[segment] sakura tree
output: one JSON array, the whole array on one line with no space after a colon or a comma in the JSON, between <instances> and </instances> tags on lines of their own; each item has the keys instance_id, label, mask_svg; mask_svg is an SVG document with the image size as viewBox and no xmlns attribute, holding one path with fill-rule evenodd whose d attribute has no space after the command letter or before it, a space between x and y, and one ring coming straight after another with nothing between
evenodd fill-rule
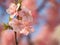
<instances>
[{"instance_id":1,"label":"sakura tree","mask_svg":"<svg viewBox=\"0 0 60 45\"><path fill-rule=\"evenodd\" d=\"M42 31L41 34L39 36L40 39L44 40L41 42L41 45L44 45L46 41L44 39L48 40L47 39L54 30L53 29L56 25L55 24L57 20L58 11L57 10L59 8L59 4L55 0L44 0L41 6L38 7L36 6L36 2L37 0L14 0L13 2L9 3L9 5L8 8L6 10L7 13L10 15L9 21L8 24L3 24L4 25L4 29L3 30L13 30L15 32L15 40L16 40L16 45L18 45L18 41L16 40L16 37L17 37L17 33L21 34L22 35L28 36L30 40L30 37L28 35L31 34L32 32L34 32L34 28L33 28L33 25L35 25L35 24L39 24L38 19L41 19L41 18L47 21L47 24L42 27L42 29L41 29ZM39 11L41 11L41 9L44 9L45 6L45 3L49 2L51 4L52 7L46 10L47 16L41 16L41 14L39 14ZM5 4L8 5L8 3ZM43 42L44 44L42 44ZM47 25L48 24L48 26ZM43 38L45 38L43 39ZM8 1L9 2L9 1ZM45 15L45 14L44 14ZM50 26L50 27L49 26ZM49 27L49 28L48 27ZM40 43L39 44L40 44Z\"/></svg>"}]
</instances>

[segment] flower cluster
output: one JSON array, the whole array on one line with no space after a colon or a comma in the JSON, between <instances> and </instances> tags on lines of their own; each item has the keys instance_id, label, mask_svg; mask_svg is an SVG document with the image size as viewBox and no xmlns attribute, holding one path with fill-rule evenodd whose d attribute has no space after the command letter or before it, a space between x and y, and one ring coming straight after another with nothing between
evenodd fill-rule
<instances>
[{"instance_id":1,"label":"flower cluster","mask_svg":"<svg viewBox=\"0 0 60 45\"><path fill-rule=\"evenodd\" d=\"M23 9L23 7L19 12L18 9L20 5L18 2L17 6L15 3L11 3L8 9L7 8L7 13L10 14L10 19L11 19L8 24L10 26L13 28L12 30L22 34L27 35L32 32L34 31L34 30L31 24L32 24L33 20L33 18L31 14L30 10L29 10L26 8ZM27 9L27 10L26 11L26 9Z\"/></svg>"}]
</instances>

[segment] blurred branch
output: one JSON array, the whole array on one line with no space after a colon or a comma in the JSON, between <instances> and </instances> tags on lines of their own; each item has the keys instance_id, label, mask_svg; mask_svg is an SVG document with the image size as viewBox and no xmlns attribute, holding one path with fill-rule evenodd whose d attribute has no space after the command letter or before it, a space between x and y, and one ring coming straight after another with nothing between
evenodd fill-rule
<instances>
[{"instance_id":1,"label":"blurred branch","mask_svg":"<svg viewBox=\"0 0 60 45\"><path fill-rule=\"evenodd\" d=\"M45 5L48 0L44 0L41 6L40 5L37 9L38 13L41 9L43 9Z\"/></svg>"},{"instance_id":2,"label":"blurred branch","mask_svg":"<svg viewBox=\"0 0 60 45\"><path fill-rule=\"evenodd\" d=\"M31 35L30 33L27 37L27 40L29 45L33 45L31 41Z\"/></svg>"}]
</instances>

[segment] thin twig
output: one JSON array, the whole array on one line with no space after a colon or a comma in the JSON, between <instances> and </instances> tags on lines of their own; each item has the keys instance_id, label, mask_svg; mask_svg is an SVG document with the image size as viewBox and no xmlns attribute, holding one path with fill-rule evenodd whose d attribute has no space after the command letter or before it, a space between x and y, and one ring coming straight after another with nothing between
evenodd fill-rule
<instances>
[{"instance_id":1,"label":"thin twig","mask_svg":"<svg viewBox=\"0 0 60 45\"><path fill-rule=\"evenodd\" d=\"M15 39L16 45L18 45L17 36L17 32L13 32L15 33Z\"/></svg>"}]
</instances>

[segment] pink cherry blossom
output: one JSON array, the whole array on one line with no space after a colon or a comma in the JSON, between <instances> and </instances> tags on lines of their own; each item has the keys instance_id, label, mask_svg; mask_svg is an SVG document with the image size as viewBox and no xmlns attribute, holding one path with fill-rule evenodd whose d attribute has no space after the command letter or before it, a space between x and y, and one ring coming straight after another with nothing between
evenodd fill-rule
<instances>
[{"instance_id":1,"label":"pink cherry blossom","mask_svg":"<svg viewBox=\"0 0 60 45\"><path fill-rule=\"evenodd\" d=\"M16 11L17 6L13 3L12 2L7 10L7 12L11 15L15 13Z\"/></svg>"},{"instance_id":2,"label":"pink cherry blossom","mask_svg":"<svg viewBox=\"0 0 60 45\"><path fill-rule=\"evenodd\" d=\"M36 0L23 0L22 4L22 8L24 6L27 8L31 10L35 10L36 6Z\"/></svg>"}]
</instances>

